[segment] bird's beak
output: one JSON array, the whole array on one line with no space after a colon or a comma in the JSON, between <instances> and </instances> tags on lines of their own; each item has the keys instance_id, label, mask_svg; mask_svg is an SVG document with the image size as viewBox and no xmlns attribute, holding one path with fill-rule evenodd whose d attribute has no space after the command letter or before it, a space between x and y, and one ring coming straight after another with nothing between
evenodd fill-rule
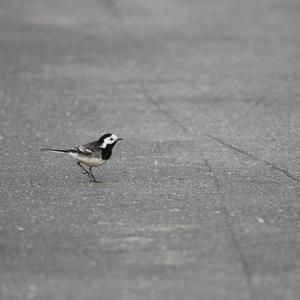
<instances>
[{"instance_id":1,"label":"bird's beak","mask_svg":"<svg viewBox=\"0 0 300 300\"><path fill-rule=\"evenodd\" d=\"M123 138L118 138L118 141L123 140Z\"/></svg>"}]
</instances>

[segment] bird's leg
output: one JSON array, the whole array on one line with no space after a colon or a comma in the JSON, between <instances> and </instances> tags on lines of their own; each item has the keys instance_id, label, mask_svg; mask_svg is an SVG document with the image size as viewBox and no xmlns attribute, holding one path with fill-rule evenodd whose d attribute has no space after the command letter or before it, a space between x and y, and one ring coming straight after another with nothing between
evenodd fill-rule
<instances>
[{"instance_id":1,"label":"bird's leg","mask_svg":"<svg viewBox=\"0 0 300 300\"><path fill-rule=\"evenodd\" d=\"M90 181L96 182L96 180L93 173L92 172L92 167L93 166L89 167L89 172L91 177L89 178L93 180Z\"/></svg>"},{"instance_id":2,"label":"bird's leg","mask_svg":"<svg viewBox=\"0 0 300 300\"><path fill-rule=\"evenodd\" d=\"M79 161L77 162L78 166L80 166L83 170L85 175L86 173L91 180L91 175L89 171L84 168Z\"/></svg>"}]
</instances>

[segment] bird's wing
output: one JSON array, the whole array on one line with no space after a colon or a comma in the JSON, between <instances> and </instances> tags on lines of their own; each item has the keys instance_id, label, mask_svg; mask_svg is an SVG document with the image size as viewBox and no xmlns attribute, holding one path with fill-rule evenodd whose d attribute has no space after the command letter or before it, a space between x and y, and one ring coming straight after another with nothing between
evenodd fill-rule
<instances>
[{"instance_id":1,"label":"bird's wing","mask_svg":"<svg viewBox=\"0 0 300 300\"><path fill-rule=\"evenodd\" d=\"M93 142L77 147L78 152L79 152L85 155L90 155L96 153L94 152L99 152L100 150L98 143L96 142L97 141Z\"/></svg>"}]
</instances>

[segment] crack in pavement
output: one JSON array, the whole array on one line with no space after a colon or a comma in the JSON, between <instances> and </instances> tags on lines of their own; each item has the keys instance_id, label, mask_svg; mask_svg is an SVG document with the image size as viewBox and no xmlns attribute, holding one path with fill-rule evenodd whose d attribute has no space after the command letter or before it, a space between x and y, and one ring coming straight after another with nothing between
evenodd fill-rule
<instances>
[{"instance_id":1,"label":"crack in pavement","mask_svg":"<svg viewBox=\"0 0 300 300\"><path fill-rule=\"evenodd\" d=\"M220 143L224 146L228 148L255 160L263 163L280 172L284 174L289 178L295 181L299 182L300 180L300 179L296 177L287 170L279 167L270 162L255 155L247 152L244 150L227 143L221 139L212 135L208 133L204 135ZM191 133L191 131L176 118L173 115L166 111L162 109L160 105L149 95L144 87L143 86L143 91L146 98L149 101L155 106L159 109L158 110L170 119L175 123L186 133Z\"/></svg>"},{"instance_id":2,"label":"crack in pavement","mask_svg":"<svg viewBox=\"0 0 300 300\"><path fill-rule=\"evenodd\" d=\"M254 300L258 299L258 295L253 283L253 278L252 273L241 246L240 245L237 237L234 230L231 225L229 218L229 214L228 210L226 206L222 206L221 209L225 218L226 225L228 229L233 243L235 248L238 253L242 268L245 275L251 298ZM253 154L249 153L244 150L227 143L221 139L210 134L208 132L204 135L218 142L224 146L230 149L246 156L250 158L263 163L280 172L284 174L289 178L295 181L299 182L300 180L286 170L277 166L270 162ZM175 124L182 129L184 133L192 134L192 130L186 126L166 110L162 109L160 105L149 95L144 87L143 88L144 94L147 100L153 104L160 112L168 118ZM204 159L209 171L212 175L214 179L215 186L220 197L222 202L225 203L226 199L225 194L221 192L219 181L213 171L211 166L207 159ZM206 156L203 154L204 158Z\"/></svg>"},{"instance_id":3,"label":"crack in pavement","mask_svg":"<svg viewBox=\"0 0 300 300\"><path fill-rule=\"evenodd\" d=\"M209 134L205 134L205 135L214 140L219 142L220 143L224 146L238 152L255 160L263 163L271 167L276 170L281 172L291 179L298 182L300 180L286 170L277 166L272 163L253 154L249 153L242 149L236 147L232 145L227 143L221 139L217 137L213 136Z\"/></svg>"},{"instance_id":4,"label":"crack in pavement","mask_svg":"<svg viewBox=\"0 0 300 300\"><path fill-rule=\"evenodd\" d=\"M252 274L250 268L243 251L239 243L236 235L233 229L229 220L229 213L227 208L225 205L221 206L221 211L222 211L225 218L225 222L235 248L239 256L240 261L242 266L243 272L245 275L247 282L248 287L250 291L251 297L253 300L257 300L258 299L256 289L254 288ZM222 203L226 203L226 201L225 194L221 192L219 181L207 159L205 159L205 163L214 180L214 182L217 192L219 195L222 202Z\"/></svg>"},{"instance_id":5,"label":"crack in pavement","mask_svg":"<svg viewBox=\"0 0 300 300\"><path fill-rule=\"evenodd\" d=\"M239 256L242 267L243 272L245 276L248 288L250 292L251 298L253 300L257 300L257 294L253 284L252 274L242 249L238 242L236 235L230 223L228 210L226 206L222 206L221 210L223 213L225 220L226 226L230 234L231 239L234 246ZM191 131L176 118L168 112L162 109L160 105L147 93L146 89L142 86L146 100L150 102L163 114L175 123L186 133L191 134ZM213 176L216 189L223 203L226 201L225 197L223 193L221 193L220 186L219 182L212 169L208 161L205 157L203 150L203 157L205 158L205 162L207 166L209 171Z\"/></svg>"},{"instance_id":6,"label":"crack in pavement","mask_svg":"<svg viewBox=\"0 0 300 300\"><path fill-rule=\"evenodd\" d=\"M144 89L144 93L145 95L147 100L151 102L152 104L158 108L158 110L170 119L175 123L186 133L190 133L190 131L179 121L172 115L168 112L162 109L160 105L151 97L148 94Z\"/></svg>"}]
</instances>

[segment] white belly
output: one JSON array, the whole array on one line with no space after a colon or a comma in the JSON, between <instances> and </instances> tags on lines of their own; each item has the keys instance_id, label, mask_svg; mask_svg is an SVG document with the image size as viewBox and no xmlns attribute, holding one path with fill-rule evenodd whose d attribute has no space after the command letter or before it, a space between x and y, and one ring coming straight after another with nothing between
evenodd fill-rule
<instances>
[{"instance_id":1,"label":"white belly","mask_svg":"<svg viewBox=\"0 0 300 300\"><path fill-rule=\"evenodd\" d=\"M84 164L85 164L92 167L96 167L101 165L107 161L101 158L86 156L81 155L77 153L69 153L69 155L76 159Z\"/></svg>"}]
</instances>

